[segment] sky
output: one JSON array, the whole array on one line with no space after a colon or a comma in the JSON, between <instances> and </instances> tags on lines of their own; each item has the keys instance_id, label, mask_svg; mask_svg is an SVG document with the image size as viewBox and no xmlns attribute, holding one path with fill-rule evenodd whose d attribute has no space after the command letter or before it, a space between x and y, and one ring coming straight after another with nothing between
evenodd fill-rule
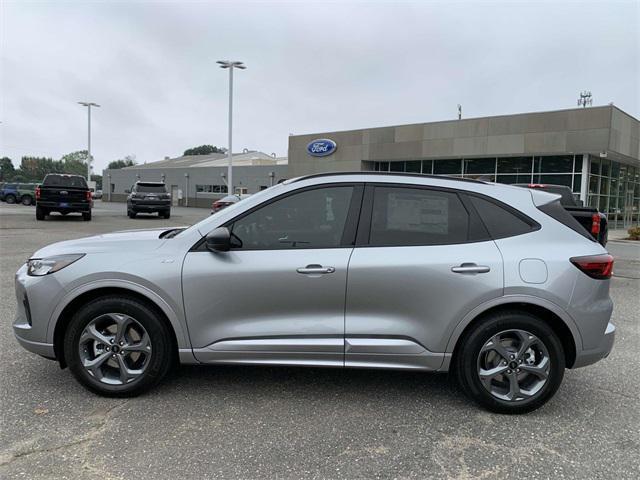
<instances>
[{"instance_id":1,"label":"sky","mask_svg":"<svg viewBox=\"0 0 640 480\"><path fill-rule=\"evenodd\" d=\"M573 1L360 1L148 2L0 1L0 156L9 156L17 167L23 154L59 158L66 153L87 148L87 111L77 101L91 101L102 105L92 111L92 150L97 174L111 161L134 154L139 164L180 155L185 149L205 143L226 147L228 131L228 71L217 68L216 59L243 60L248 69L234 72L234 152L247 148L287 156L288 135L444 120L457 117L457 104L462 104L464 118L575 107L580 90L591 90L594 106L612 103L639 119L640 115L640 0L595 2Z\"/></svg>"}]
</instances>

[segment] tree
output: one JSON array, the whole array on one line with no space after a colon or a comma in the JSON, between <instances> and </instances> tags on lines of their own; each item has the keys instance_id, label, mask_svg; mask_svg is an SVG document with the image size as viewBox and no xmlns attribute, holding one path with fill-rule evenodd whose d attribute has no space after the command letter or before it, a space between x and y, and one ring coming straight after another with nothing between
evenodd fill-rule
<instances>
[{"instance_id":1,"label":"tree","mask_svg":"<svg viewBox=\"0 0 640 480\"><path fill-rule=\"evenodd\" d=\"M0 181L7 181L12 179L15 174L15 169L12 162L10 158L6 157L2 157L0 160Z\"/></svg>"},{"instance_id":2,"label":"tree","mask_svg":"<svg viewBox=\"0 0 640 480\"><path fill-rule=\"evenodd\" d=\"M102 188L102 176L100 175L92 174L91 176L91 180L95 182L96 182L96 190L101 190Z\"/></svg>"},{"instance_id":3,"label":"tree","mask_svg":"<svg viewBox=\"0 0 640 480\"><path fill-rule=\"evenodd\" d=\"M66 154L62 156L61 161L66 162L70 161L71 162L84 162L86 165L86 160L88 155L88 151L86 150L79 150L81 151L77 151Z\"/></svg>"},{"instance_id":4,"label":"tree","mask_svg":"<svg viewBox=\"0 0 640 480\"><path fill-rule=\"evenodd\" d=\"M195 147L185 150L183 154L184 156L191 155L208 155L214 153L224 153L228 150L210 145L200 145L202 146Z\"/></svg>"},{"instance_id":5,"label":"tree","mask_svg":"<svg viewBox=\"0 0 640 480\"><path fill-rule=\"evenodd\" d=\"M128 155L123 158L109 163L107 168L112 170L119 169L127 167L135 166L136 164L135 155Z\"/></svg>"}]
</instances>

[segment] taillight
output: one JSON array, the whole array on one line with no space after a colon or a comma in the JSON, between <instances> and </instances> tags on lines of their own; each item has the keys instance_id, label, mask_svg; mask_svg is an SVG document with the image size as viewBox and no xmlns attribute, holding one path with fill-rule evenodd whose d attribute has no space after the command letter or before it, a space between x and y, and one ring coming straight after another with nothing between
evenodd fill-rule
<instances>
[{"instance_id":1,"label":"taillight","mask_svg":"<svg viewBox=\"0 0 640 480\"><path fill-rule=\"evenodd\" d=\"M37 188L36 186L35 194L36 200L40 200L41 196L41 191L39 185Z\"/></svg>"},{"instance_id":2,"label":"taillight","mask_svg":"<svg viewBox=\"0 0 640 480\"><path fill-rule=\"evenodd\" d=\"M595 212L592 216L592 220L591 233L595 236L597 237L600 232L601 222L601 218L599 214Z\"/></svg>"},{"instance_id":3,"label":"taillight","mask_svg":"<svg viewBox=\"0 0 640 480\"><path fill-rule=\"evenodd\" d=\"M86 193L85 191L86 199L86 200L91 201L92 199L92 195L91 191L87 191Z\"/></svg>"},{"instance_id":4,"label":"taillight","mask_svg":"<svg viewBox=\"0 0 640 480\"><path fill-rule=\"evenodd\" d=\"M570 260L577 268L590 277L596 279L607 279L611 278L613 271L614 258L608 254L604 254L602 255L572 257Z\"/></svg>"}]
</instances>

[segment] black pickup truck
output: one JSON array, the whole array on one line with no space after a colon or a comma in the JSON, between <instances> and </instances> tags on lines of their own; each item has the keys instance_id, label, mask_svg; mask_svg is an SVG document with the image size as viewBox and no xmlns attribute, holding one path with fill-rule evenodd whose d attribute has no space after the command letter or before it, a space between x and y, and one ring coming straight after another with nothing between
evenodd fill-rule
<instances>
[{"instance_id":1,"label":"black pickup truck","mask_svg":"<svg viewBox=\"0 0 640 480\"><path fill-rule=\"evenodd\" d=\"M540 184L516 184L516 186L541 190L551 193L561 195L560 202L564 209L574 217L601 245L605 246L608 240L608 226L607 217L596 208L583 206L581 201L576 201L571 189L567 186L560 185Z\"/></svg>"},{"instance_id":2,"label":"black pickup truck","mask_svg":"<svg viewBox=\"0 0 640 480\"><path fill-rule=\"evenodd\" d=\"M90 221L92 216L92 197L91 192L83 176L62 174L47 174L41 185L37 187L35 192L36 200L36 216L37 220L44 220L46 216L53 212L58 212L64 215L74 212L80 212L85 221Z\"/></svg>"}]
</instances>

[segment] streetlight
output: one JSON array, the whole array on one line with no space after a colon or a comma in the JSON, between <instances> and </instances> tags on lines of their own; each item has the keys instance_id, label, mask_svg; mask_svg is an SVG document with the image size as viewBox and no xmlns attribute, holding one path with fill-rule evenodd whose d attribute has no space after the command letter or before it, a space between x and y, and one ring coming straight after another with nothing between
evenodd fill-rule
<instances>
[{"instance_id":1,"label":"streetlight","mask_svg":"<svg viewBox=\"0 0 640 480\"><path fill-rule=\"evenodd\" d=\"M243 69L247 69L243 62L237 61L221 60L216 62L220 65L220 68L229 69L229 103L228 148L228 194L233 194L234 192L233 188L232 169L232 110L233 88L233 72L234 68Z\"/></svg>"},{"instance_id":2,"label":"streetlight","mask_svg":"<svg viewBox=\"0 0 640 480\"><path fill-rule=\"evenodd\" d=\"M91 163L92 159L91 154L91 106L97 107L101 106L97 104L92 102L78 102L78 104L88 107L88 143L87 166L87 182L90 182L91 178Z\"/></svg>"}]
</instances>

